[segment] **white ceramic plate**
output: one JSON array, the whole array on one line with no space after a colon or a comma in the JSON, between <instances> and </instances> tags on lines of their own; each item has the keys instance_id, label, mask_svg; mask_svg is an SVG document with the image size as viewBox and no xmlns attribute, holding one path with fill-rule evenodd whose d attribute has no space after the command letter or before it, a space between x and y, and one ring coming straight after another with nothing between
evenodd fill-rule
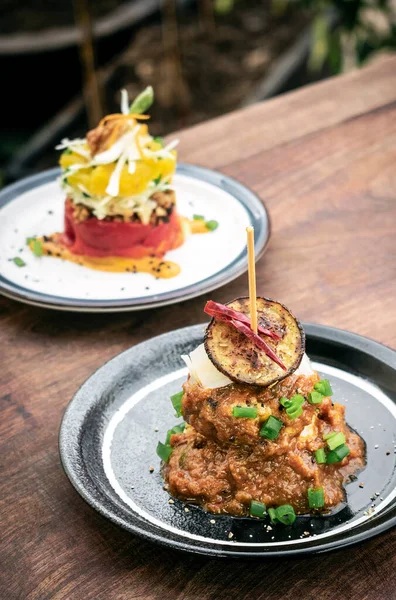
<instances>
[{"instance_id":1,"label":"white ceramic plate","mask_svg":"<svg viewBox=\"0 0 396 600\"><path fill-rule=\"evenodd\" d=\"M255 249L257 258L263 253L270 233L268 213L259 198L244 186L221 173L186 164L179 164L174 180L179 213L190 218L195 214L203 214L206 219L219 221L219 228L207 234L190 236L180 248L167 253L166 258L180 264L181 272L177 277L169 279L157 279L146 273L109 273L92 270L73 263L47 256L35 257L26 245L26 238L50 234L63 229L64 194L57 181L59 170L55 169L25 179L3 190L0 194L0 293L27 303L59 309L82 311L117 311L139 309L169 304L197 296L225 284L243 273L247 267L246 238L245 227L252 224L255 229ZM12 259L18 255L26 265L19 268Z\"/></svg>"}]
</instances>

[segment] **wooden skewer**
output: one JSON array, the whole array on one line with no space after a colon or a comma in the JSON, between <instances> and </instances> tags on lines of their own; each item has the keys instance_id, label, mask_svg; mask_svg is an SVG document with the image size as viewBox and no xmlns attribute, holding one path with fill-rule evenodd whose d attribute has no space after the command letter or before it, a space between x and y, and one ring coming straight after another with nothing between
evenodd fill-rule
<instances>
[{"instance_id":1,"label":"wooden skewer","mask_svg":"<svg viewBox=\"0 0 396 600\"><path fill-rule=\"evenodd\" d=\"M250 309L251 329L257 334L258 330L257 317L257 304L256 281L255 261L254 240L254 228L250 226L246 228L247 236L248 262L249 295Z\"/></svg>"}]
</instances>

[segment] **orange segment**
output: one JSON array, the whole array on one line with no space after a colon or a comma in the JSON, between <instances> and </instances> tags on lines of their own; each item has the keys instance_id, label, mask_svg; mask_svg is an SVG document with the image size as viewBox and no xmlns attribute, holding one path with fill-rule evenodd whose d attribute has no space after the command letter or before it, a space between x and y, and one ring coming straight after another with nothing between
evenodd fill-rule
<instances>
[{"instance_id":1,"label":"orange segment","mask_svg":"<svg viewBox=\"0 0 396 600\"><path fill-rule=\"evenodd\" d=\"M87 162L86 158L74 152L69 153L64 151L61 155L59 161L59 163L62 169L65 169L75 164L79 164Z\"/></svg>"}]
</instances>

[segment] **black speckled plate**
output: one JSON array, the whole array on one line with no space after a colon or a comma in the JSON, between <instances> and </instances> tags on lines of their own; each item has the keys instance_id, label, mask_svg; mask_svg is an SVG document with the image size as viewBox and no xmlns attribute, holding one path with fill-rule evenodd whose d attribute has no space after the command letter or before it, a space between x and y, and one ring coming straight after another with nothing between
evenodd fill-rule
<instances>
[{"instance_id":1,"label":"black speckled plate","mask_svg":"<svg viewBox=\"0 0 396 600\"><path fill-rule=\"evenodd\" d=\"M330 516L298 517L292 527L276 526L269 529L266 521L210 515L197 506L186 506L179 501L169 502L169 495L164 491L156 449L158 440L164 440L167 430L176 423L169 396L178 391L186 376L186 369L179 356L191 351L202 341L204 324L171 332L129 349L100 368L79 390L65 412L60 431L60 453L64 468L73 485L85 500L99 512L124 528L147 539L182 550L215 556L256 557L324 552L363 541L394 526L396 519L396 352L375 342L351 333L323 326L308 324L305 328L307 335L307 351L319 373L330 379L336 400L345 405L347 422L363 437L367 445L367 467L347 487L347 502Z\"/></svg>"}]
</instances>

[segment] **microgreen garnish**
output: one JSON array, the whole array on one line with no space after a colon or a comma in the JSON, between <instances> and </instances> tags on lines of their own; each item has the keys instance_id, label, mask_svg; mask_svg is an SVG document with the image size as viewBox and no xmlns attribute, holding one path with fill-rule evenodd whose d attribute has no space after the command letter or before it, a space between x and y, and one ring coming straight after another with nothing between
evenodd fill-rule
<instances>
[{"instance_id":1,"label":"microgreen garnish","mask_svg":"<svg viewBox=\"0 0 396 600\"><path fill-rule=\"evenodd\" d=\"M154 100L154 92L152 86L149 86L138 95L130 106L129 112L131 113L140 114L144 113L152 104Z\"/></svg>"},{"instance_id":2,"label":"microgreen garnish","mask_svg":"<svg viewBox=\"0 0 396 600\"><path fill-rule=\"evenodd\" d=\"M218 228L219 225L217 221L213 220L211 220L205 222L206 227L209 231L213 231Z\"/></svg>"},{"instance_id":3,"label":"microgreen garnish","mask_svg":"<svg viewBox=\"0 0 396 600\"><path fill-rule=\"evenodd\" d=\"M38 257L42 256L43 254L43 248L42 244L39 240L35 239L34 238L32 249L33 253Z\"/></svg>"},{"instance_id":4,"label":"microgreen garnish","mask_svg":"<svg viewBox=\"0 0 396 600\"><path fill-rule=\"evenodd\" d=\"M19 267L22 267L26 265L26 263L19 257L15 257L11 260Z\"/></svg>"}]
</instances>

